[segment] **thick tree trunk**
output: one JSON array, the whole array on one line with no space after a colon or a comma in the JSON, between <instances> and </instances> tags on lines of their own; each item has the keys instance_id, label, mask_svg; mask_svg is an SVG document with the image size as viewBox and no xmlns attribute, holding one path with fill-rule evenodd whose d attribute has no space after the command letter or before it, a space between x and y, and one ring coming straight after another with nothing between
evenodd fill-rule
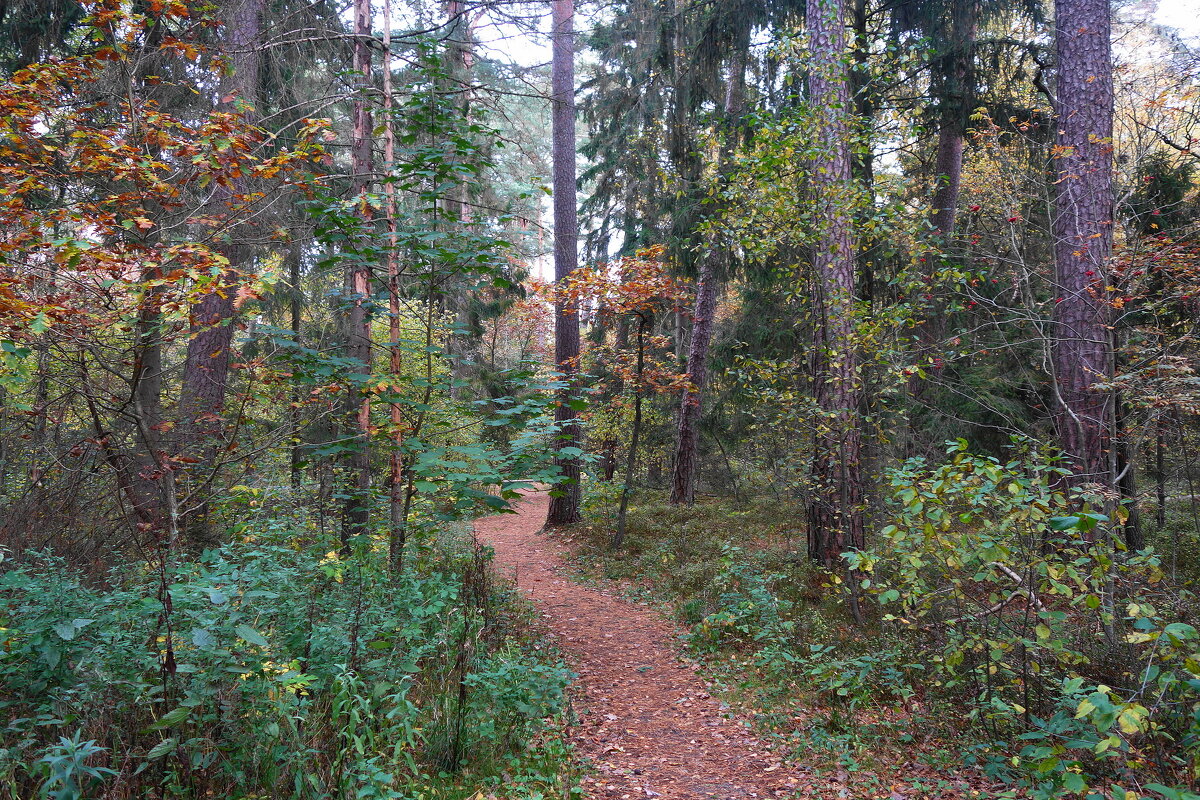
<instances>
[{"instance_id":1,"label":"thick tree trunk","mask_svg":"<svg viewBox=\"0 0 1200 800\"><path fill-rule=\"evenodd\" d=\"M939 133L934 167L935 177L935 186L931 203L930 223L936 234L944 241L953 235L955 229L957 204L960 191L962 164L964 148L964 132L955 121L947 119L944 113Z\"/></svg>"},{"instance_id":2,"label":"thick tree trunk","mask_svg":"<svg viewBox=\"0 0 1200 800\"><path fill-rule=\"evenodd\" d=\"M194 459L184 523L188 543L196 549L220 543L208 519L208 489L224 434L225 397L228 384L234 326L236 285L252 252L245 229L235 220L233 229L225 232L229 243L219 244L216 249L229 262L218 288L205 295L191 310L191 333L187 348L178 407L180 455ZM228 52L229 70L219 85L219 110L253 120L259 84L259 40L265 0L233 0L227 11L224 45ZM235 179L231 188L218 188L215 200L225 206L217 212L238 214L236 196L246 191L244 180Z\"/></svg>"},{"instance_id":3,"label":"thick tree trunk","mask_svg":"<svg viewBox=\"0 0 1200 800\"><path fill-rule=\"evenodd\" d=\"M812 58L809 100L818 116L820 147L810 164L821 236L811 252L817 287L816 310L818 317L814 355L814 388L822 417L817 423L811 477L811 494L807 508L809 557L829 568L840 563L842 551L864 547L863 490L861 464L860 380L855 342L855 284L856 244L852 224L852 209L846 206L847 189L851 187L850 104L844 60L845 41L844 12L841 0L807 0L807 20Z\"/></svg>"},{"instance_id":4,"label":"thick tree trunk","mask_svg":"<svg viewBox=\"0 0 1200 800\"><path fill-rule=\"evenodd\" d=\"M1112 445L1115 412L1113 392L1096 388L1113 376L1114 351L1106 289L1112 248L1114 200L1112 180L1113 92L1109 0L1056 0L1055 38L1059 71L1057 94L1056 191L1053 222L1056 300L1052 349L1056 401L1053 415L1058 438L1072 476L1067 482L1072 489L1094 483L1105 489L1113 488L1115 456Z\"/></svg>"},{"instance_id":5,"label":"thick tree trunk","mask_svg":"<svg viewBox=\"0 0 1200 800\"><path fill-rule=\"evenodd\" d=\"M372 13L370 0L354 0L354 30L353 71L359 83L353 106L353 128L351 150L352 189L365 228L370 223L372 212L366 196L372 181L372 117L367 95L371 82L371 53ZM343 509L341 536L345 548L352 537L369 533L371 480L370 459L370 398L362 385L348 393L347 415L351 431L355 431L353 446L346 459L349 484ZM347 276L348 303L346 356L356 363L356 372L364 383L371 370L371 322L367 302L370 295L370 265L361 257L347 259Z\"/></svg>"},{"instance_id":6,"label":"thick tree trunk","mask_svg":"<svg viewBox=\"0 0 1200 800\"><path fill-rule=\"evenodd\" d=\"M577 268L578 221L576 203L576 161L575 132L573 0L552 0L553 18L552 45L552 129L555 280L562 281ZM573 308L560 301L555 305L555 361L557 369L568 383L568 387L560 392L554 418L561 428L559 447L580 447L582 439L575 409L569 404L574 395L574 382L580 345L578 316ZM553 525L573 524L580 519L581 473L579 458L571 456L555 459L565 479L550 500L547 523Z\"/></svg>"}]
</instances>

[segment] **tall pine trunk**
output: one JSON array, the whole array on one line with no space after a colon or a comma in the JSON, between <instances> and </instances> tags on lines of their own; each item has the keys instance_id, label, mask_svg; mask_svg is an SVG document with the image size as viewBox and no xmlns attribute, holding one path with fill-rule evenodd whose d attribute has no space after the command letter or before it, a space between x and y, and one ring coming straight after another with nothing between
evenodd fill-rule
<instances>
[{"instance_id":1,"label":"tall pine trunk","mask_svg":"<svg viewBox=\"0 0 1200 800\"><path fill-rule=\"evenodd\" d=\"M973 68L976 33L978 24L978 0L960 0L949 5L951 17L947 49L932 65L934 93L937 98L938 136L935 154L933 190L930 202L929 223L941 247L949 247L955 235L967 125L974 83ZM918 364L929 365L945 333L945 313L939 300L935 299L918 326L916 332ZM925 400L926 379L914 375L909 382L910 393L919 405ZM937 259L929 259L927 278L932 283Z\"/></svg>"},{"instance_id":2,"label":"tall pine trunk","mask_svg":"<svg viewBox=\"0 0 1200 800\"><path fill-rule=\"evenodd\" d=\"M221 286L206 294L191 310L191 331L186 352L178 410L180 422L180 454L194 462L184 524L188 542L194 549L218 544L218 538L208 519L207 486L217 465L217 455L224 436L225 397L228 385L234 327L236 286L253 254L247 227L235 220L232 229L225 232L228 241L215 248L229 262L220 280ZM229 60L228 70L219 84L219 110L253 120L259 85L259 42L265 0L233 0L228 10L224 41ZM217 187L215 200L236 215L237 196L247 191L244 179L235 178L229 187Z\"/></svg>"},{"instance_id":3,"label":"tall pine trunk","mask_svg":"<svg viewBox=\"0 0 1200 800\"><path fill-rule=\"evenodd\" d=\"M616 530L610 548L616 550L622 546L626 531L628 504L635 474L643 421L643 377L645 362L645 336L648 320L645 313L639 313L636 340L637 352L634 379L634 416L631 431L630 448L627 457L625 477L619 503Z\"/></svg>"},{"instance_id":4,"label":"tall pine trunk","mask_svg":"<svg viewBox=\"0 0 1200 800\"><path fill-rule=\"evenodd\" d=\"M811 495L807 506L809 555L815 562L831 567L841 562L841 552L864 545L863 487L861 469L860 377L855 342L856 293L855 288L856 244L852 223L851 192L850 101L844 57L845 41L843 0L807 0L807 20L811 53L810 102L817 116L819 146L809 164L816 209L814 216L821 228L811 256L816 280L816 340L814 344L814 389L822 417L817 423L811 477Z\"/></svg>"},{"instance_id":5,"label":"tall pine trunk","mask_svg":"<svg viewBox=\"0 0 1200 800\"><path fill-rule=\"evenodd\" d=\"M1055 40L1059 69L1057 95L1056 187L1053 224L1056 298L1052 346L1055 398L1053 417L1058 438L1072 474L1066 483L1073 488L1092 483L1111 489L1115 474L1113 435L1116 409L1113 391L1097 389L1113 375L1114 349L1110 325L1111 311L1106 292L1112 248L1114 201L1112 177L1113 88L1109 0L1056 0Z\"/></svg>"},{"instance_id":6,"label":"tall pine trunk","mask_svg":"<svg viewBox=\"0 0 1200 800\"><path fill-rule=\"evenodd\" d=\"M578 260L577 248L578 224L576 201L576 159L575 132L573 0L552 0L552 132L555 280L561 282L576 269ZM559 393L555 419L561 429L559 447L580 447L582 439L576 411L570 404L574 394L574 382L580 345L578 316L569 304L560 300L555 304L555 363L568 386ZM579 459L573 455L555 458L565 480L550 499L547 523L553 525L573 524L580 519L581 472Z\"/></svg>"},{"instance_id":7,"label":"tall pine trunk","mask_svg":"<svg viewBox=\"0 0 1200 800\"><path fill-rule=\"evenodd\" d=\"M389 405L389 419L392 439L387 482L390 530L389 560L392 569L397 572L402 568L408 529L408 510L411 498L406 486L406 473L402 449L405 433L402 406L397 397ZM404 350L402 341L400 293L401 289L398 256L397 197L394 183L387 181L385 188L388 238L387 265L389 308L389 369L393 380L398 384L403 367ZM392 92L391 30L392 0L384 0L383 57L383 103L385 146L384 160L388 171L394 170L396 157L395 147L396 141L393 114L394 104ZM393 393L400 391L397 385L392 388Z\"/></svg>"},{"instance_id":8,"label":"tall pine trunk","mask_svg":"<svg viewBox=\"0 0 1200 800\"><path fill-rule=\"evenodd\" d=\"M963 154L973 82L973 64L978 15L977 0L962 0L951 4L950 39L947 52L942 55L937 64L939 133L934 168L934 190L931 201L930 223L937 235L945 241L955 233L957 204L960 192Z\"/></svg>"},{"instance_id":9,"label":"tall pine trunk","mask_svg":"<svg viewBox=\"0 0 1200 800\"><path fill-rule=\"evenodd\" d=\"M353 69L358 85L353 105L353 126L351 150L352 189L365 232L371 221L372 211L366 195L372 182L372 117L367 94L371 81L372 60L371 55L372 13L370 0L354 0L354 26ZM370 459L370 399L363 385L348 393L347 417L355 438L346 459L348 487L344 504L341 534L344 548L352 537L367 534L369 529L371 480ZM346 356L354 362L358 376L364 384L371 371L371 322L367 302L370 296L370 265L362 255L347 259L346 287L349 293L348 302Z\"/></svg>"},{"instance_id":10,"label":"tall pine trunk","mask_svg":"<svg viewBox=\"0 0 1200 800\"><path fill-rule=\"evenodd\" d=\"M710 240L699 262L692 332L686 363L689 386L682 392L671 480L670 502L675 505L694 503L696 473L698 465L699 426L702 414L702 401L707 382L707 364L714 326L714 320L720 284L715 262L729 257L721 242ZM742 110L744 95L746 50L749 44L748 37L735 52L731 66L730 82L726 92L724 113L727 132L719 157L718 172L723 173L737 144L737 119Z\"/></svg>"},{"instance_id":11,"label":"tall pine trunk","mask_svg":"<svg viewBox=\"0 0 1200 800\"><path fill-rule=\"evenodd\" d=\"M454 398L461 398L472 374L478 372L480 325L474 303L474 291L469 280L459 277L450 283L446 304L454 319L454 329L446 344L451 370L450 396ZM470 128L472 116L472 74L474 63L474 50L471 7L463 0L449 0L446 6L446 54L448 79L446 89L454 99L456 109L461 116L464 129ZM443 202L447 224L452 227L457 224L467 225L471 219L471 188L468 181L462 180L450 188Z\"/></svg>"}]
</instances>

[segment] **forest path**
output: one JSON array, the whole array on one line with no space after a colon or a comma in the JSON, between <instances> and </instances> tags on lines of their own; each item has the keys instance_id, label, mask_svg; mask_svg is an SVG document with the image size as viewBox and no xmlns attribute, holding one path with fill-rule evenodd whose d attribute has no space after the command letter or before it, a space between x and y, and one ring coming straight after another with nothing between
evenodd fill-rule
<instances>
[{"instance_id":1,"label":"forest path","mask_svg":"<svg viewBox=\"0 0 1200 800\"><path fill-rule=\"evenodd\" d=\"M575 583L566 574L568 547L557 538L540 535L548 505L546 494L531 494L521 501L516 513L479 519L475 526L478 538L496 549L495 569L516 579L518 588L534 603L578 678L573 702L580 721L570 734L579 751L593 762L596 773L583 779L587 798L663 798L667 800L734 800L793 796L800 779L751 733L745 720L731 717L709 693L692 665L673 646L680 631L653 610Z\"/></svg>"}]
</instances>

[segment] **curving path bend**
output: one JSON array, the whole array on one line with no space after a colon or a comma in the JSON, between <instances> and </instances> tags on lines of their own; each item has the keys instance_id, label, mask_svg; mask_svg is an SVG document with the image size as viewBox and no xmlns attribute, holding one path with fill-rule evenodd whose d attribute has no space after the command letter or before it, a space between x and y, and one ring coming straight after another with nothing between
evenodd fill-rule
<instances>
[{"instance_id":1,"label":"curving path bend","mask_svg":"<svg viewBox=\"0 0 1200 800\"><path fill-rule=\"evenodd\" d=\"M549 498L544 494L531 494L520 502L517 513L483 518L474 525L479 540L494 547L496 569L515 579L518 587L536 606L578 678L574 703L580 721L571 736L579 751L593 762L594 774L583 780L588 799L733 800L794 797L801 779L752 734L746 721L731 717L709 693L694 668L674 647L679 632L657 612L574 582L564 574L568 548L558 539L541 535Z\"/></svg>"}]
</instances>

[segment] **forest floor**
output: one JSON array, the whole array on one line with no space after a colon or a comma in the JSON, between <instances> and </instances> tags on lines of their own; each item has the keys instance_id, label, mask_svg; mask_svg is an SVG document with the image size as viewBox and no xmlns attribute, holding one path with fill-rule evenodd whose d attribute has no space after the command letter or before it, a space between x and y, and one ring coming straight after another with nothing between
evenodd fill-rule
<instances>
[{"instance_id":1,"label":"forest floor","mask_svg":"<svg viewBox=\"0 0 1200 800\"><path fill-rule=\"evenodd\" d=\"M570 735L580 754L590 760L593 768L583 780L586 798L663 798L667 800L733 800L795 796L806 776L771 752L773 747L751 733L749 722L712 695L697 668L676 645L681 631L653 609L574 582L567 574L569 547L556 538L540 535L549 501L545 493L526 496L513 514L483 518L475 524L479 540L494 547L496 570L514 579L518 588L535 606L578 679L573 702L576 717Z\"/></svg>"}]
</instances>

